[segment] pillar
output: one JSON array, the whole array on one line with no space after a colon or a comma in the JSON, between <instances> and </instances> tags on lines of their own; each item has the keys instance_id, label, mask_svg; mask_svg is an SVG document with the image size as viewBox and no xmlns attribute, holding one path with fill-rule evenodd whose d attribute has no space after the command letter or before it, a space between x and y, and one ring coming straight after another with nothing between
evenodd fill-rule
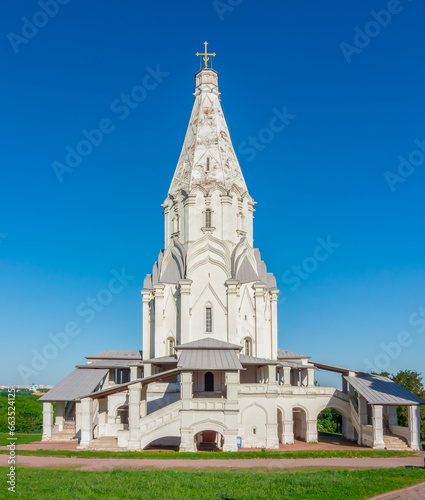
<instances>
[{"instance_id":1,"label":"pillar","mask_svg":"<svg viewBox=\"0 0 425 500\"><path fill-rule=\"evenodd\" d=\"M295 386L299 386L300 379L299 375L299 369L296 368L292 370L293 378L293 385Z\"/></svg>"},{"instance_id":2,"label":"pillar","mask_svg":"<svg viewBox=\"0 0 425 500\"><path fill-rule=\"evenodd\" d=\"M236 321L237 307L236 303L239 281L235 279L228 279L225 283L227 290L227 342L232 343L236 343L238 339L236 337Z\"/></svg>"},{"instance_id":3,"label":"pillar","mask_svg":"<svg viewBox=\"0 0 425 500\"><path fill-rule=\"evenodd\" d=\"M383 405L372 405L372 415L373 437L373 449L385 449L385 444L383 438Z\"/></svg>"},{"instance_id":4,"label":"pillar","mask_svg":"<svg viewBox=\"0 0 425 500\"><path fill-rule=\"evenodd\" d=\"M180 380L180 393L182 404L183 409L190 409L190 402L193 397L193 372L182 372Z\"/></svg>"},{"instance_id":5,"label":"pillar","mask_svg":"<svg viewBox=\"0 0 425 500\"><path fill-rule=\"evenodd\" d=\"M305 368L300 370L301 372L301 386L306 387L308 384L308 376L307 369Z\"/></svg>"},{"instance_id":6,"label":"pillar","mask_svg":"<svg viewBox=\"0 0 425 500\"><path fill-rule=\"evenodd\" d=\"M257 357L268 358L270 357L270 351L268 348L269 344L268 339L265 338L264 325L265 327L264 312L265 302L264 298L265 284L263 283L257 283L253 285L254 290L255 308L255 332L256 340L255 344L256 348L256 352L255 354Z\"/></svg>"},{"instance_id":7,"label":"pillar","mask_svg":"<svg viewBox=\"0 0 425 500\"><path fill-rule=\"evenodd\" d=\"M192 431L189 429L181 427L181 441L179 449L180 452L195 452L197 451L195 443L195 438Z\"/></svg>"},{"instance_id":8,"label":"pillar","mask_svg":"<svg viewBox=\"0 0 425 500\"><path fill-rule=\"evenodd\" d=\"M271 359L275 360L277 359L278 339L278 321L277 306L279 290L278 289L274 289L270 291L271 297Z\"/></svg>"},{"instance_id":9,"label":"pillar","mask_svg":"<svg viewBox=\"0 0 425 500\"><path fill-rule=\"evenodd\" d=\"M139 433L140 425L140 413L141 391L141 382L129 385L129 437L128 446L129 450L139 450L141 446Z\"/></svg>"},{"instance_id":10,"label":"pillar","mask_svg":"<svg viewBox=\"0 0 425 500\"><path fill-rule=\"evenodd\" d=\"M148 386L147 384L143 384L141 390L140 410L140 418L146 417L147 413L147 390Z\"/></svg>"},{"instance_id":11,"label":"pillar","mask_svg":"<svg viewBox=\"0 0 425 500\"><path fill-rule=\"evenodd\" d=\"M81 402L76 402L75 405L75 427L76 435L80 440L81 436Z\"/></svg>"},{"instance_id":12,"label":"pillar","mask_svg":"<svg viewBox=\"0 0 425 500\"><path fill-rule=\"evenodd\" d=\"M314 385L314 368L308 368L307 371L307 386L309 387L313 387Z\"/></svg>"},{"instance_id":13,"label":"pillar","mask_svg":"<svg viewBox=\"0 0 425 500\"><path fill-rule=\"evenodd\" d=\"M317 423L317 419L310 419L305 423L307 424L306 433L306 442L310 443L319 441L318 440Z\"/></svg>"},{"instance_id":14,"label":"pillar","mask_svg":"<svg viewBox=\"0 0 425 500\"><path fill-rule=\"evenodd\" d=\"M420 406L419 405L415 406L408 406L408 418L409 440L408 438L409 447L415 450L421 450L423 449L420 438L420 426L421 422L420 413Z\"/></svg>"},{"instance_id":15,"label":"pillar","mask_svg":"<svg viewBox=\"0 0 425 500\"><path fill-rule=\"evenodd\" d=\"M62 431L64 426L65 416L65 401L57 401L56 404L56 411L55 426L58 426L58 431Z\"/></svg>"},{"instance_id":16,"label":"pillar","mask_svg":"<svg viewBox=\"0 0 425 500\"><path fill-rule=\"evenodd\" d=\"M343 374L341 375L342 381L342 391L344 394L348 394L348 382L344 379L345 375Z\"/></svg>"},{"instance_id":17,"label":"pillar","mask_svg":"<svg viewBox=\"0 0 425 500\"><path fill-rule=\"evenodd\" d=\"M286 366L284 367L283 368L283 385L286 386L291 386L291 367L287 366Z\"/></svg>"},{"instance_id":18,"label":"pillar","mask_svg":"<svg viewBox=\"0 0 425 500\"><path fill-rule=\"evenodd\" d=\"M143 341L142 345L143 347L143 359L149 359L153 356L151 342L151 324L150 311L151 291L144 288L141 292L143 296L142 303L143 301L143 333L142 337Z\"/></svg>"},{"instance_id":19,"label":"pillar","mask_svg":"<svg viewBox=\"0 0 425 500\"><path fill-rule=\"evenodd\" d=\"M237 429L235 430L226 430L224 431L224 435L223 452L236 452L238 451L237 444Z\"/></svg>"},{"instance_id":20,"label":"pillar","mask_svg":"<svg viewBox=\"0 0 425 500\"><path fill-rule=\"evenodd\" d=\"M283 423L283 434L282 438L283 444L293 444L294 442L293 421L294 420L284 420ZM290 410L290 414L292 418L292 410ZM285 414L287 413L286 411Z\"/></svg>"},{"instance_id":21,"label":"pillar","mask_svg":"<svg viewBox=\"0 0 425 500\"><path fill-rule=\"evenodd\" d=\"M238 410L238 398L239 376L239 371L226 371L225 375L226 393L226 401L225 406L226 410Z\"/></svg>"},{"instance_id":22,"label":"pillar","mask_svg":"<svg viewBox=\"0 0 425 500\"><path fill-rule=\"evenodd\" d=\"M88 397L81 399L81 438L79 448L87 448L90 444L92 440L93 434L93 399Z\"/></svg>"},{"instance_id":23,"label":"pillar","mask_svg":"<svg viewBox=\"0 0 425 500\"><path fill-rule=\"evenodd\" d=\"M184 344L190 341L190 312L189 314L190 306L190 297L192 280L179 280L180 290L180 340L178 340L178 344Z\"/></svg>"},{"instance_id":24,"label":"pillar","mask_svg":"<svg viewBox=\"0 0 425 500\"><path fill-rule=\"evenodd\" d=\"M52 436L53 420L53 406L52 402L43 402L43 430L42 441L46 441L50 440Z\"/></svg>"},{"instance_id":25,"label":"pillar","mask_svg":"<svg viewBox=\"0 0 425 500\"><path fill-rule=\"evenodd\" d=\"M155 327L154 346L154 350L153 357L160 357L166 355L165 348L163 330L164 308L164 294L165 284L154 284L155 292Z\"/></svg>"}]
</instances>

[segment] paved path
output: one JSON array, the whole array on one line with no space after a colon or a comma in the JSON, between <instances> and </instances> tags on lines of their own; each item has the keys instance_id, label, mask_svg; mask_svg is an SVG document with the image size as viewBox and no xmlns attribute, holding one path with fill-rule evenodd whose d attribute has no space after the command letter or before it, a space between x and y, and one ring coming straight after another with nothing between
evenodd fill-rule
<instances>
[{"instance_id":1,"label":"paved path","mask_svg":"<svg viewBox=\"0 0 425 500\"><path fill-rule=\"evenodd\" d=\"M425 482L406 488L386 493L370 498L369 500L420 500L425 499Z\"/></svg>"},{"instance_id":2,"label":"paved path","mask_svg":"<svg viewBox=\"0 0 425 500\"><path fill-rule=\"evenodd\" d=\"M356 468L391 468L411 466L422 467L424 463L423 455L408 457L360 458L328 458L306 459L207 459L200 460L180 459L163 459L89 458L71 457L20 456L18 451L17 458L17 467L40 467L69 468L87 471L122 469L175 469L200 470L220 468L228 470L241 469L265 469L274 470L302 467L333 467ZM7 466L8 455L0 455L0 466Z\"/></svg>"}]
</instances>

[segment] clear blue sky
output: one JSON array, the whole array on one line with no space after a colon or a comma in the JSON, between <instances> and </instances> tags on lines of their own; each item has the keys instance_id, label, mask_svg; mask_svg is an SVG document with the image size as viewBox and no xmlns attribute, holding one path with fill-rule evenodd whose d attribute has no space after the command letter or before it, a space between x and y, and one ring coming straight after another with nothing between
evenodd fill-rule
<instances>
[{"instance_id":1,"label":"clear blue sky","mask_svg":"<svg viewBox=\"0 0 425 500\"><path fill-rule=\"evenodd\" d=\"M413 154L414 167L403 167L404 177L386 179L385 172L397 174L401 155L408 159L425 137L424 5L417 0L367 2L295 0L256 2L252 0L230 1L100 1L62 0L63 5L48 4L49 17L40 13L42 2L5 1L0 4L1 110L0 329L2 341L1 383L24 383L19 364L35 371L26 380L37 383L56 383L92 353L110 349L140 349L142 332L141 285L163 245L162 206L179 156L193 102L194 74L200 67L195 54L207 39L217 55L213 66L218 70L223 107L250 193L257 202L254 229L255 241L280 287L279 347L307 354L314 360L365 370L367 360L391 372L409 368L424 372L425 323L420 308L425 308L424 162L419 153ZM104 118L111 132L59 183L51 164L65 161L67 147L75 148L84 138L82 131L96 129ZM122 268L134 278L118 293L103 292L104 309L89 315L88 298L96 296ZM34 359L66 325L74 335L65 347L46 351L50 359L32 366ZM314 261L318 237L340 245L326 260ZM267 132L276 110L284 110L292 117L282 132ZM122 109L122 96L136 88L142 98L146 86L146 97L126 112ZM311 270L295 280L293 266L304 266ZM146 80L147 67L163 74ZM247 153L247 143L256 137L258 147ZM381 345L391 344L392 358ZM394 14L372 14L390 8ZM375 35L368 41L360 31Z\"/></svg>"}]
</instances>

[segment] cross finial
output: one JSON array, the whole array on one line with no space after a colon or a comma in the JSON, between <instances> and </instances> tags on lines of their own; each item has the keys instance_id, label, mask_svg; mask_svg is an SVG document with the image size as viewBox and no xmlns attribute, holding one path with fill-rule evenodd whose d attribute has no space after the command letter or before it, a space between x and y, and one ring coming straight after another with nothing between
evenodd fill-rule
<instances>
[{"instance_id":1,"label":"cross finial","mask_svg":"<svg viewBox=\"0 0 425 500\"><path fill-rule=\"evenodd\" d=\"M209 57L207 56L216 56L216 54L214 53L209 53L207 52L207 48L208 42L204 42L205 49L205 53L196 53L196 56L204 56L203 58L205 65L204 63L204 68L208 68L208 63Z\"/></svg>"}]
</instances>

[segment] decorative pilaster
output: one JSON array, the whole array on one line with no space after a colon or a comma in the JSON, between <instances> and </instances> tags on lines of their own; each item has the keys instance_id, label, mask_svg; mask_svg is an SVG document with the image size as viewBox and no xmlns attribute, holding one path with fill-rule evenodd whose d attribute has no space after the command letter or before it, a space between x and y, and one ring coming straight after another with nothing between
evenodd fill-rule
<instances>
[{"instance_id":1,"label":"decorative pilaster","mask_svg":"<svg viewBox=\"0 0 425 500\"><path fill-rule=\"evenodd\" d=\"M193 376L192 372L182 372L180 380L180 396L182 401L183 409L190 409L190 402L193 396Z\"/></svg>"},{"instance_id":2,"label":"decorative pilaster","mask_svg":"<svg viewBox=\"0 0 425 500\"><path fill-rule=\"evenodd\" d=\"M158 357L165 355L165 349L163 329L164 307L164 294L165 284L154 284L155 292L155 341L153 357Z\"/></svg>"},{"instance_id":3,"label":"decorative pilaster","mask_svg":"<svg viewBox=\"0 0 425 500\"><path fill-rule=\"evenodd\" d=\"M283 444L293 444L294 442L293 421L291 420L284 420L283 423L283 437L282 435Z\"/></svg>"},{"instance_id":4,"label":"decorative pilaster","mask_svg":"<svg viewBox=\"0 0 425 500\"><path fill-rule=\"evenodd\" d=\"M268 349L267 350L268 343L265 338L264 328L265 324L264 314L265 300L264 294L265 292L265 283L257 283L253 285L254 290L255 308L255 324L256 332L255 330L256 340L255 344L256 348L255 356L265 358L270 358L270 353Z\"/></svg>"},{"instance_id":5,"label":"decorative pilaster","mask_svg":"<svg viewBox=\"0 0 425 500\"><path fill-rule=\"evenodd\" d=\"M227 342L232 343L237 343L238 341L236 334L237 326L237 308L236 303L239 281L234 279L228 279L225 283L227 290Z\"/></svg>"},{"instance_id":6,"label":"decorative pilaster","mask_svg":"<svg viewBox=\"0 0 425 500\"><path fill-rule=\"evenodd\" d=\"M271 359L277 360L278 338L278 321L277 306L279 290L275 289L270 291L271 299Z\"/></svg>"},{"instance_id":7,"label":"decorative pilaster","mask_svg":"<svg viewBox=\"0 0 425 500\"><path fill-rule=\"evenodd\" d=\"M283 369L283 385L286 386L291 386L291 367L287 366L284 366Z\"/></svg>"},{"instance_id":8,"label":"decorative pilaster","mask_svg":"<svg viewBox=\"0 0 425 500\"><path fill-rule=\"evenodd\" d=\"M317 419L313 419L315 420L307 420L306 438L306 442L310 443L313 442L317 442L318 440L317 423Z\"/></svg>"},{"instance_id":9,"label":"decorative pilaster","mask_svg":"<svg viewBox=\"0 0 425 500\"><path fill-rule=\"evenodd\" d=\"M226 371L225 375L226 393L226 410L238 410L238 397L239 375L239 371Z\"/></svg>"},{"instance_id":10,"label":"decorative pilaster","mask_svg":"<svg viewBox=\"0 0 425 500\"><path fill-rule=\"evenodd\" d=\"M192 280L179 280L180 292L180 339L178 339L178 343L182 344L186 343L190 341L190 297Z\"/></svg>"},{"instance_id":11,"label":"decorative pilaster","mask_svg":"<svg viewBox=\"0 0 425 500\"><path fill-rule=\"evenodd\" d=\"M53 402L43 402L43 432L42 441L46 441L50 440L52 436L53 422Z\"/></svg>"}]
</instances>

